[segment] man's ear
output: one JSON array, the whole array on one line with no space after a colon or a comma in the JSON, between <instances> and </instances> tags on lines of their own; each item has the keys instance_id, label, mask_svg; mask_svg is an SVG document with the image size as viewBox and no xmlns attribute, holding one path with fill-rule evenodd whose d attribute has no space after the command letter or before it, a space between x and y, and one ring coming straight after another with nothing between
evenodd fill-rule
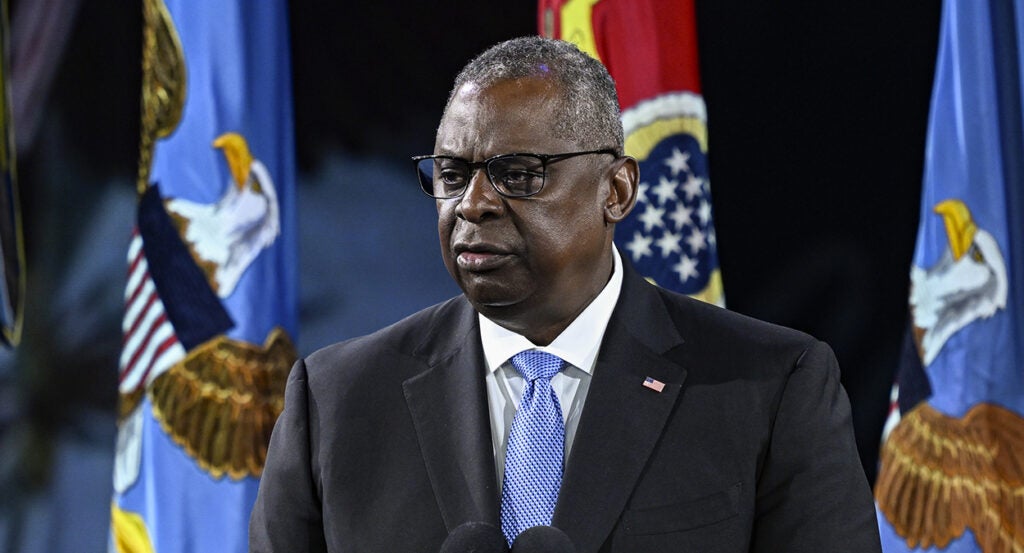
<instances>
[{"instance_id":1,"label":"man's ear","mask_svg":"<svg viewBox=\"0 0 1024 553\"><path fill-rule=\"evenodd\" d=\"M613 172L609 192L605 202L605 219L607 223L614 224L624 219L635 206L638 187L639 169L637 161L632 156L624 156L617 159L613 165Z\"/></svg>"}]
</instances>

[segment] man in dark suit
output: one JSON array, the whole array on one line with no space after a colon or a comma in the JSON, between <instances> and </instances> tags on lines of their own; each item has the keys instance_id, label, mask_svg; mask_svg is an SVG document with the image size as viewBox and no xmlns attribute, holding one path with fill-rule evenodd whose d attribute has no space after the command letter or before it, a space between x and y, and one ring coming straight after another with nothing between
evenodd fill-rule
<instances>
[{"instance_id":1,"label":"man in dark suit","mask_svg":"<svg viewBox=\"0 0 1024 553\"><path fill-rule=\"evenodd\" d=\"M421 187L436 199L442 257L464 294L373 334L331 346L297 362L289 378L284 411L275 428L250 526L251 551L436 552L451 531L471 521L495 524L510 543L529 525L551 525L566 533L578 552L879 552L874 505L855 450L849 407L832 350L807 335L740 316L650 285L622 261L612 242L615 224L629 213L637 197L638 165L624 154L615 87L602 65L567 43L532 37L501 43L470 62L457 79L439 127L433 156L416 158Z\"/></svg>"}]
</instances>

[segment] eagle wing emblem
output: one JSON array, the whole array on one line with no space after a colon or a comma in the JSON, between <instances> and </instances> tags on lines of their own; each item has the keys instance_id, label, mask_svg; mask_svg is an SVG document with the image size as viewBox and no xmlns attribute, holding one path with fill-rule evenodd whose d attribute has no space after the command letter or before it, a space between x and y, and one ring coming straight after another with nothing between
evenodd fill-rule
<instances>
[{"instance_id":1,"label":"eagle wing emblem","mask_svg":"<svg viewBox=\"0 0 1024 553\"><path fill-rule=\"evenodd\" d=\"M275 327L262 347L245 342L232 340L222 335L199 346L188 353L187 357L155 380L149 390L154 413L166 432L196 460L200 466L218 479L226 474L234 479L261 475L271 432L278 416L283 409L285 385L290 368L296 357L296 350L285 332Z\"/></svg>"},{"instance_id":2,"label":"eagle wing emblem","mask_svg":"<svg viewBox=\"0 0 1024 553\"><path fill-rule=\"evenodd\" d=\"M911 547L945 547L968 528L972 530L983 552L1024 552L1024 418L1014 412L992 404L978 404L961 419L945 416L924 402L908 413L894 429L882 451L883 470L876 485L876 497L881 511Z\"/></svg>"}]
</instances>

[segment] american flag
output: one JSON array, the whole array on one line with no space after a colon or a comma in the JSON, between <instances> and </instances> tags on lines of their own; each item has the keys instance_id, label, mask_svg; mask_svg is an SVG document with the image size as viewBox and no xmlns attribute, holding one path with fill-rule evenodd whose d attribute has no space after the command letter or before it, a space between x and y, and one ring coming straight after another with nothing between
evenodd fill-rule
<instances>
[{"instance_id":1,"label":"american flag","mask_svg":"<svg viewBox=\"0 0 1024 553\"><path fill-rule=\"evenodd\" d=\"M123 345L119 366L119 390L123 395L136 392L168 369L185 356L185 351L178 339L149 271L149 267L144 250L143 240L137 229L134 230L128 253L128 278L125 294L125 314L122 325Z\"/></svg>"},{"instance_id":2,"label":"american flag","mask_svg":"<svg viewBox=\"0 0 1024 553\"><path fill-rule=\"evenodd\" d=\"M642 385L657 392L662 392L665 386L663 382L657 380L651 377L646 377Z\"/></svg>"},{"instance_id":3,"label":"american flag","mask_svg":"<svg viewBox=\"0 0 1024 553\"><path fill-rule=\"evenodd\" d=\"M167 213L157 185L151 185L139 200L137 226L133 233L128 253L128 276L125 294L125 314L122 325L123 347L119 365L119 391L123 394L130 394L143 389L157 377L186 356L187 351L232 327L234 323L211 288L205 276L196 264Z\"/></svg>"}]
</instances>

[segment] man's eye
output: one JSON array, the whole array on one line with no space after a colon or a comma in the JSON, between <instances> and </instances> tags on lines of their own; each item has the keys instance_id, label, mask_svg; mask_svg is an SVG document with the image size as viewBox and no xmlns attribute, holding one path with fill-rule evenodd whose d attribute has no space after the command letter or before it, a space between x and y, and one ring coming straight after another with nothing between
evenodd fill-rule
<instances>
[{"instance_id":1,"label":"man's eye","mask_svg":"<svg viewBox=\"0 0 1024 553\"><path fill-rule=\"evenodd\" d=\"M465 172L461 170L447 168L442 168L438 174L438 180L447 186L451 187L454 186L460 186L465 180Z\"/></svg>"},{"instance_id":2,"label":"man's eye","mask_svg":"<svg viewBox=\"0 0 1024 553\"><path fill-rule=\"evenodd\" d=\"M542 174L534 171L522 170L509 170L502 173L500 179L505 188L511 193L525 194L533 192L538 183L542 177Z\"/></svg>"},{"instance_id":3,"label":"man's eye","mask_svg":"<svg viewBox=\"0 0 1024 553\"><path fill-rule=\"evenodd\" d=\"M537 174L531 172L519 170L514 170L504 173L502 180L508 184L522 184L531 182L533 178L537 177Z\"/></svg>"}]
</instances>

